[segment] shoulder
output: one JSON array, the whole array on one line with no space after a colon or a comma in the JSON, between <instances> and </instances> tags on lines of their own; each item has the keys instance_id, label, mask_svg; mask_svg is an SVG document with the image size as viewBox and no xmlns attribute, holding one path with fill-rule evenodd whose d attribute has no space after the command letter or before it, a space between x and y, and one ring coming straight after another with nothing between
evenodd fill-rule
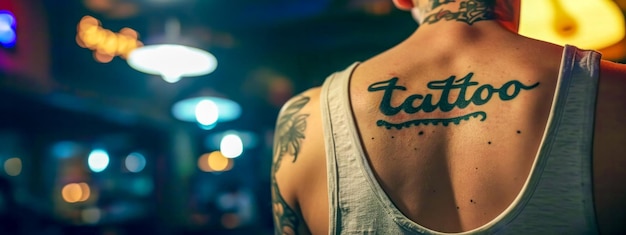
<instances>
[{"instance_id":1,"label":"shoulder","mask_svg":"<svg viewBox=\"0 0 626 235\"><path fill-rule=\"evenodd\" d=\"M626 140L626 124L623 120L626 115L626 65L602 60L601 65L600 76L596 106L593 155L594 189L595 206L600 229L602 233L611 234L618 234L623 232L626 228L623 222L626 217L626 170L626 148L624 144Z\"/></svg>"},{"instance_id":2,"label":"shoulder","mask_svg":"<svg viewBox=\"0 0 626 235\"><path fill-rule=\"evenodd\" d=\"M288 109L289 110L294 108L303 109L305 108L310 109L313 103L318 103L321 91L321 87L315 87L307 90L291 98L283 105L279 114L279 117L289 113Z\"/></svg>"},{"instance_id":3,"label":"shoulder","mask_svg":"<svg viewBox=\"0 0 626 235\"><path fill-rule=\"evenodd\" d=\"M605 60L601 60L601 77L603 78L616 79L625 80L626 80L626 64L622 64L609 61Z\"/></svg>"},{"instance_id":4,"label":"shoulder","mask_svg":"<svg viewBox=\"0 0 626 235\"><path fill-rule=\"evenodd\" d=\"M283 229L288 227L294 231L300 231L306 234L311 229L317 228L316 224L317 212L309 208L312 199L320 197L321 193L325 193L325 176L325 157L319 156L324 154L323 136L319 100L321 89L316 86L293 97L283 105L277 119L274 135L274 143L272 171L272 193L276 226Z\"/></svg>"},{"instance_id":5,"label":"shoulder","mask_svg":"<svg viewBox=\"0 0 626 235\"><path fill-rule=\"evenodd\" d=\"M626 89L626 64L622 64L604 60L602 60L600 66L600 70L599 91L598 98L601 99L608 98L610 102L614 103L617 102L626 102L626 99L621 99L626 97L626 92L623 91Z\"/></svg>"}]
</instances>

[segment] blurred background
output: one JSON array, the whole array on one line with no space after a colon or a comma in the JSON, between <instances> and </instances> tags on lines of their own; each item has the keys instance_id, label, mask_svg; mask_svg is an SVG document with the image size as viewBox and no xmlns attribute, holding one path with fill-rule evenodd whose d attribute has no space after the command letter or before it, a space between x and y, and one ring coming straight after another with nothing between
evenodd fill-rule
<instances>
[{"instance_id":1,"label":"blurred background","mask_svg":"<svg viewBox=\"0 0 626 235\"><path fill-rule=\"evenodd\" d=\"M203 0L0 0L0 234L273 234L270 192L271 152L275 119L282 104L292 96L311 87L321 85L327 75L385 50L409 36L417 26L409 13L396 10L389 0L243 0L237 1ZM578 0L592 4L609 4L621 21L609 19L621 33L609 42L598 44L597 40L608 37L585 32L580 18L594 18L575 10L560 12L557 5L545 14L558 16L555 24L539 19L540 25L529 28L555 28L556 33L571 41L576 34L595 35L589 42L589 48L601 50L609 60L623 62L626 57L623 17L626 1ZM596 27L607 22L593 22Z\"/></svg>"}]
</instances>

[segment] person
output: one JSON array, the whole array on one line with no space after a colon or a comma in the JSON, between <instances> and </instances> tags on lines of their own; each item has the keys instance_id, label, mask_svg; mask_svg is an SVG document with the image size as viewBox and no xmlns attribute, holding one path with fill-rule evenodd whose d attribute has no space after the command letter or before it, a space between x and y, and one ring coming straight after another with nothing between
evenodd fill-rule
<instances>
[{"instance_id":1,"label":"person","mask_svg":"<svg viewBox=\"0 0 626 235\"><path fill-rule=\"evenodd\" d=\"M272 176L272 193L276 234L439 234L443 233L520 234L623 234L626 209L626 99L626 66L600 59L602 54L568 45L560 46L518 35L520 0L393 0L396 7L414 12L420 24L413 34L392 48L362 62L357 62L327 78L322 86L305 91L289 100L280 111L276 124Z\"/></svg>"}]
</instances>

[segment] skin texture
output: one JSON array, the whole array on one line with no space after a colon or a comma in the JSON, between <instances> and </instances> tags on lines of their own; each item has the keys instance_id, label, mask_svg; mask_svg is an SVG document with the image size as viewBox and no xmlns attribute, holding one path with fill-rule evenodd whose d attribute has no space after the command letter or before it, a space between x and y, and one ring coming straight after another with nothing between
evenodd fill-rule
<instances>
[{"instance_id":1,"label":"skin texture","mask_svg":"<svg viewBox=\"0 0 626 235\"><path fill-rule=\"evenodd\" d=\"M276 180L276 173L280 168L285 157L293 157L291 163L295 163L300 152L302 142L305 138L304 132L307 126L307 119L309 115L305 113L301 113L302 109L310 100L308 96L298 97L282 110L276 126L274 154L274 159L272 167L272 198L275 226L277 233L284 234L297 234L300 222L300 218L297 212L292 209L281 195L279 187Z\"/></svg>"},{"instance_id":2,"label":"skin texture","mask_svg":"<svg viewBox=\"0 0 626 235\"><path fill-rule=\"evenodd\" d=\"M481 227L502 213L521 191L536 157L546 126L554 94L561 61L562 47L517 35L519 0L497 0L495 8L486 8L480 0L393 0L398 8L408 10L418 7L422 24L411 36L394 47L361 63L352 74L349 93L355 121L368 162L380 185L400 211L411 220L430 229L443 232L462 232ZM272 193L277 234L328 234L328 209L325 147L320 113L319 88L312 88L293 98L285 104L277 120L272 175ZM623 120L626 112L626 66L602 61L596 110L593 150L593 197L599 229L604 234L620 234L625 231L626 211L626 124Z\"/></svg>"}]
</instances>

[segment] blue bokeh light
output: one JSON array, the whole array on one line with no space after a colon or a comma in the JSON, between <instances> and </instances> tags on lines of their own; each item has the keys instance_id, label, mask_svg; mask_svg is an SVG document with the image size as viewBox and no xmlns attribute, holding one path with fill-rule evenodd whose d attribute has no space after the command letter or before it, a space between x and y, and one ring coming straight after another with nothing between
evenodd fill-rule
<instances>
[{"instance_id":1,"label":"blue bokeh light","mask_svg":"<svg viewBox=\"0 0 626 235\"><path fill-rule=\"evenodd\" d=\"M215 97L197 97L180 101L174 104L172 108L172 112L173 116L180 120L184 121L193 122L198 122L198 118L197 113L198 104L204 103L205 104L214 104L217 108L218 115L217 116L217 122L222 122L231 121L236 119L240 117L242 111L241 106L237 103L231 100L223 98ZM208 125L199 124L206 126L211 126L215 124L215 123ZM203 105L199 106L202 108ZM209 106L213 107L212 105Z\"/></svg>"},{"instance_id":2,"label":"blue bokeh light","mask_svg":"<svg viewBox=\"0 0 626 235\"><path fill-rule=\"evenodd\" d=\"M14 16L11 12L7 11L0 11L0 44L5 47L14 47L17 38L16 27L16 21Z\"/></svg>"},{"instance_id":3,"label":"blue bokeh light","mask_svg":"<svg viewBox=\"0 0 626 235\"><path fill-rule=\"evenodd\" d=\"M68 158L75 156L76 156L80 153L81 147L78 143L70 141L62 141L54 144L51 148L51 152L53 156L59 159L63 159Z\"/></svg>"},{"instance_id":4,"label":"blue bokeh light","mask_svg":"<svg viewBox=\"0 0 626 235\"><path fill-rule=\"evenodd\" d=\"M108 154L105 150L101 149L94 149L89 155L88 159L88 163L89 167L92 171L97 173L100 172L104 171L108 166L110 160Z\"/></svg>"},{"instance_id":5,"label":"blue bokeh light","mask_svg":"<svg viewBox=\"0 0 626 235\"><path fill-rule=\"evenodd\" d=\"M126 157L125 161L125 165L126 167L130 172L137 173L141 171L145 168L146 164L146 159L142 154L135 152L133 152Z\"/></svg>"}]
</instances>

